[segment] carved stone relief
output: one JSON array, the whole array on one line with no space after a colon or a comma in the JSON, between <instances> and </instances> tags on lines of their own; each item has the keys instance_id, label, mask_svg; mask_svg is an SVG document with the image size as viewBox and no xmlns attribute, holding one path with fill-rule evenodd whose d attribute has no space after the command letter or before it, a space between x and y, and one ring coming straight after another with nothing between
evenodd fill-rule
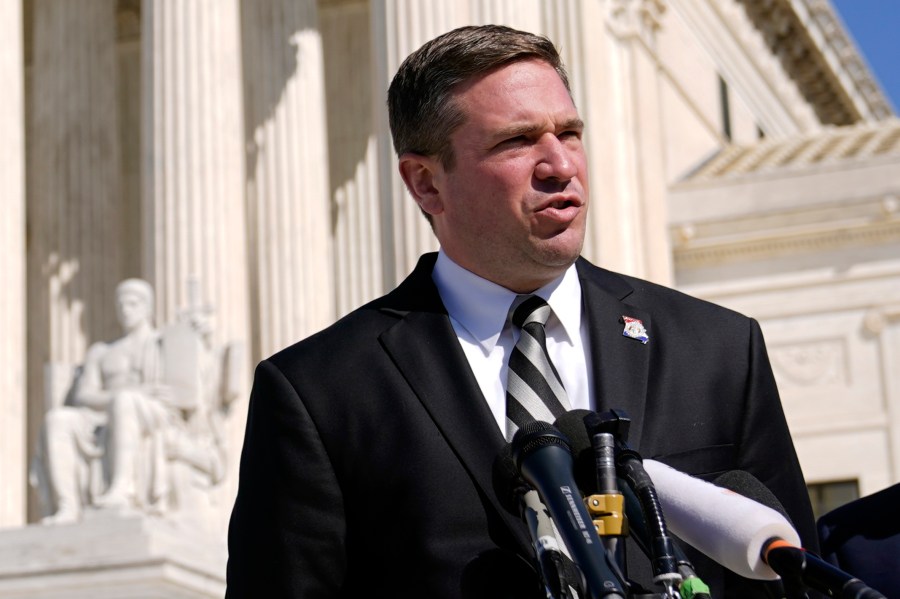
<instances>
[{"instance_id":1,"label":"carved stone relief","mask_svg":"<svg viewBox=\"0 0 900 599\"><path fill-rule=\"evenodd\" d=\"M844 385L848 382L847 362L845 342L841 339L825 339L770 347L770 359L780 387L792 386L804 387Z\"/></svg>"},{"instance_id":2,"label":"carved stone relief","mask_svg":"<svg viewBox=\"0 0 900 599\"><path fill-rule=\"evenodd\" d=\"M171 322L158 329L152 324L153 288L144 280L128 279L117 285L115 296L116 314L124 334L114 341L95 343L89 349L83 366L68 366L68 389L59 385L65 364L47 370L55 380L56 398L50 398L39 445L31 468L31 482L39 491L45 525L79 521L88 509L111 509L170 517L182 513L201 519L207 514L212 493L225 477L226 440L222 430L231 405L240 392L239 376L243 347L238 342L215 348L211 343L211 310L195 301Z\"/></svg>"},{"instance_id":3,"label":"carved stone relief","mask_svg":"<svg viewBox=\"0 0 900 599\"><path fill-rule=\"evenodd\" d=\"M666 10L666 4L661 0L639 0L635 2L628 0L614 0L608 4L608 11L607 21L616 35L622 38L634 36L642 36L646 42L652 43L653 37L657 30L661 27L662 17Z\"/></svg>"}]
</instances>

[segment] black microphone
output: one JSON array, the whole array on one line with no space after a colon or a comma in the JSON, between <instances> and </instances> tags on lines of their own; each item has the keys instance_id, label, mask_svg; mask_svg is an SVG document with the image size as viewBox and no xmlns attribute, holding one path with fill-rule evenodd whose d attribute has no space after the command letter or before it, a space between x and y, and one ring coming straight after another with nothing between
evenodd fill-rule
<instances>
[{"instance_id":1,"label":"black microphone","mask_svg":"<svg viewBox=\"0 0 900 599\"><path fill-rule=\"evenodd\" d=\"M644 501L640 500L630 484L617 485L624 498L625 513L630 535L644 554L650 559L654 576L668 566L667 560L657 561L660 554L669 554L682 579L681 588L682 594L701 599L709 597L709 588L698 576L690 560L678 544L665 533L665 525L661 506L649 496L646 488L647 480L641 476L641 485L644 490ZM595 413L588 410L572 410L560 416L555 423L562 433L571 439L577 480L583 490L602 491L594 455L594 435L589 434L587 423L590 415ZM667 539L665 545L660 545L660 537Z\"/></svg>"},{"instance_id":2,"label":"black microphone","mask_svg":"<svg viewBox=\"0 0 900 599\"><path fill-rule=\"evenodd\" d=\"M615 432L614 439L616 449L615 460L617 473L627 481L628 485L639 499L645 522L650 530L651 564L655 582L671 590L671 585L681 583L681 578L674 554L674 542L669 534L654 483L643 467L641 456L627 445L625 438L631 420L620 410L613 410L602 415L589 411L583 418L583 423L592 439L597 435L604 432Z\"/></svg>"},{"instance_id":3,"label":"black microphone","mask_svg":"<svg viewBox=\"0 0 900 599\"><path fill-rule=\"evenodd\" d=\"M493 470L493 483L494 491L500 502L506 510L522 518L528 527L545 590L549 597L561 599L571 599L584 596L584 583L581 573L572 561L560 549L551 519L536 490L522 478L513 460L511 447L508 443L494 461Z\"/></svg>"},{"instance_id":4,"label":"black microphone","mask_svg":"<svg viewBox=\"0 0 900 599\"><path fill-rule=\"evenodd\" d=\"M794 588L805 586L824 593L831 597L846 599L885 599L883 594L867 586L864 582L834 566L817 556L780 538L774 537L766 540L760 552L763 561L783 579L786 585ZM760 481L752 475L744 471L730 471L717 478L714 483L782 513L784 509L771 491Z\"/></svg>"},{"instance_id":5,"label":"black microphone","mask_svg":"<svg viewBox=\"0 0 900 599\"><path fill-rule=\"evenodd\" d=\"M536 421L524 425L512 439L512 452L514 461L523 478L536 488L550 513L569 551L584 575L592 597L624 598L622 584L607 561L608 557L593 528L592 522L582 501L581 494L573 478L573 463L569 443L559 431L546 422Z\"/></svg>"}]
</instances>

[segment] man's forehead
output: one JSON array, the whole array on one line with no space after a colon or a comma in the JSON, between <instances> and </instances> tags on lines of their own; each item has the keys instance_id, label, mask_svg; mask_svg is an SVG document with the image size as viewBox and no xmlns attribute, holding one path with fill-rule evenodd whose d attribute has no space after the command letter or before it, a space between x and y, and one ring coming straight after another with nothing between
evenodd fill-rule
<instances>
[{"instance_id":1,"label":"man's forehead","mask_svg":"<svg viewBox=\"0 0 900 599\"><path fill-rule=\"evenodd\" d=\"M455 84L450 90L450 96L457 97L465 95L473 88L478 86L487 80L495 80L499 78L503 78L505 74L520 70L524 67L536 66L554 73L560 84L568 90L568 86L554 66L542 58L534 56L525 56L501 64L480 73L475 74Z\"/></svg>"},{"instance_id":2,"label":"man's forehead","mask_svg":"<svg viewBox=\"0 0 900 599\"><path fill-rule=\"evenodd\" d=\"M514 71L519 64L511 64L474 79L454 93L452 100L461 114L464 123L474 117L479 123L492 129L501 129L524 133L536 127L536 117L542 120L550 119L557 127L583 127L582 122L569 92L553 67L541 60L539 65L547 69L542 73L531 68L524 74L521 69Z\"/></svg>"}]
</instances>

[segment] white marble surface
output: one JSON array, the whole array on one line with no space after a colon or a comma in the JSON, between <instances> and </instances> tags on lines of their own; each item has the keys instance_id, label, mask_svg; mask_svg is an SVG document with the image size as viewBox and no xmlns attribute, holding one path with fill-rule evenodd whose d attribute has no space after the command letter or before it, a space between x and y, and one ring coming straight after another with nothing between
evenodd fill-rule
<instances>
[{"instance_id":1,"label":"white marble surface","mask_svg":"<svg viewBox=\"0 0 900 599\"><path fill-rule=\"evenodd\" d=\"M57 527L31 526L0 531L0 597L39 599L195 599L224 596L226 555L224 540L202 537L191 529L181 527L175 522L134 515L91 511L83 522Z\"/></svg>"},{"instance_id":2,"label":"white marble surface","mask_svg":"<svg viewBox=\"0 0 900 599\"><path fill-rule=\"evenodd\" d=\"M216 311L216 324L212 341L216 346L235 339L250 346L260 317L258 307L251 317L252 280L249 271L248 220L240 2L236 0L197 0L179 4L164 0L142 0L141 7L142 96L141 100L142 234L139 242L143 259L142 276L154 285L157 295L157 315L159 322L170 322L182 307L189 304L193 280L199 297ZM223 436L228 439L230 476L226 479L221 504L231 503L236 492L237 463L242 442L247 401L237 402ZM227 523L227 511L216 515L221 527ZM248 379L251 366L248 358L243 365Z\"/></svg>"},{"instance_id":3,"label":"white marble surface","mask_svg":"<svg viewBox=\"0 0 900 599\"><path fill-rule=\"evenodd\" d=\"M25 459L27 403L26 397L25 364L26 277L25 216L24 74L23 52L22 7L20 2L0 2L0 89L5 90L0 99L0 190L0 267L5 283L0 295L0 363L4 365L0 372L0 443L0 527L21 525L26 520L26 486Z\"/></svg>"},{"instance_id":4,"label":"white marble surface","mask_svg":"<svg viewBox=\"0 0 900 599\"><path fill-rule=\"evenodd\" d=\"M334 271L331 231L332 216L329 204L328 153L325 113L326 108L322 37L315 0L260 0L242 4L243 30L243 55L247 64L267 64L267 68L246 71L244 112L250 143L248 149L248 238L251 249L252 270L258 274L254 292L258 309L258 341L251 351L255 362L331 324L335 318Z\"/></svg>"}]
</instances>

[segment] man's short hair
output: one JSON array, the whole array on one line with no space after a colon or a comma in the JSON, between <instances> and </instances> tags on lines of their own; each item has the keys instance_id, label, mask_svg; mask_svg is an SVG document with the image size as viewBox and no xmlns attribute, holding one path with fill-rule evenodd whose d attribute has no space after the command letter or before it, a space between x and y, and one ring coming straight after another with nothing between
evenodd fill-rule
<instances>
[{"instance_id":1,"label":"man's short hair","mask_svg":"<svg viewBox=\"0 0 900 599\"><path fill-rule=\"evenodd\" d=\"M400 66L388 90L389 121L395 150L398 156L408 152L437 157L445 168L450 169L455 165L449 136L464 122L464 115L453 100L453 87L497 68L521 60L538 59L546 62L556 70L565 86L570 92L567 74L558 52L551 41L545 37L497 25L460 27L433 39L408 56Z\"/></svg>"}]
</instances>

